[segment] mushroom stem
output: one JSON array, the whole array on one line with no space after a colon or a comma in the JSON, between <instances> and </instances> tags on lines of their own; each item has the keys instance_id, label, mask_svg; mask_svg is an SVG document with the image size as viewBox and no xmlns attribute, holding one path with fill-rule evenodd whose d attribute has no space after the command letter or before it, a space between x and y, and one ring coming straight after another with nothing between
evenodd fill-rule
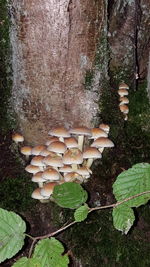
<instances>
[{"instance_id":1,"label":"mushroom stem","mask_svg":"<svg viewBox=\"0 0 150 267\"><path fill-rule=\"evenodd\" d=\"M90 168L94 160L93 158L89 158L87 161L85 166L89 168Z\"/></svg>"},{"instance_id":2,"label":"mushroom stem","mask_svg":"<svg viewBox=\"0 0 150 267\"><path fill-rule=\"evenodd\" d=\"M29 160L29 155L25 155L26 162L27 161Z\"/></svg>"},{"instance_id":3,"label":"mushroom stem","mask_svg":"<svg viewBox=\"0 0 150 267\"><path fill-rule=\"evenodd\" d=\"M64 179L64 178L59 172L60 181Z\"/></svg>"},{"instance_id":4,"label":"mushroom stem","mask_svg":"<svg viewBox=\"0 0 150 267\"><path fill-rule=\"evenodd\" d=\"M102 153L104 149L104 147L100 147L100 148L97 149Z\"/></svg>"},{"instance_id":5,"label":"mushroom stem","mask_svg":"<svg viewBox=\"0 0 150 267\"><path fill-rule=\"evenodd\" d=\"M84 139L84 135L79 135L78 138L78 146L82 153Z\"/></svg>"},{"instance_id":6,"label":"mushroom stem","mask_svg":"<svg viewBox=\"0 0 150 267\"><path fill-rule=\"evenodd\" d=\"M38 182L39 188L42 188L43 186L43 182Z\"/></svg>"},{"instance_id":7,"label":"mushroom stem","mask_svg":"<svg viewBox=\"0 0 150 267\"><path fill-rule=\"evenodd\" d=\"M72 165L72 169L75 173L77 169L78 169L77 164L72 164L71 167Z\"/></svg>"},{"instance_id":8,"label":"mushroom stem","mask_svg":"<svg viewBox=\"0 0 150 267\"><path fill-rule=\"evenodd\" d=\"M64 142L64 138L63 137L59 137L59 140L60 142Z\"/></svg>"}]
</instances>

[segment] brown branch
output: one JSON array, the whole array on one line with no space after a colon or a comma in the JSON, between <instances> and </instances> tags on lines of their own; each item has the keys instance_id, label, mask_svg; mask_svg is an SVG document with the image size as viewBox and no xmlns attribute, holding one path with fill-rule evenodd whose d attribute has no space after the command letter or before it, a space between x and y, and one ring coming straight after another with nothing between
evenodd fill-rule
<instances>
[{"instance_id":1,"label":"brown branch","mask_svg":"<svg viewBox=\"0 0 150 267\"><path fill-rule=\"evenodd\" d=\"M121 201L117 202L116 203L105 206L103 206L92 208L89 210L89 213L95 210L99 210L104 209L116 207L128 201L138 197L142 195L150 193L150 191L146 191L141 193L140 193L133 196L127 198Z\"/></svg>"},{"instance_id":2,"label":"brown branch","mask_svg":"<svg viewBox=\"0 0 150 267\"><path fill-rule=\"evenodd\" d=\"M51 237L56 235L61 232L62 232L76 223L78 222L74 221L70 223L51 233L41 236L35 237L30 237L34 240L33 241L30 248L29 253L29 258L31 257L32 251L34 246L37 241L43 239ZM121 201L117 202L113 204L103 206L92 208L89 209L88 213L92 212L92 211L104 209L116 207L128 201L138 197L142 195L150 193L150 191L147 191L140 193L133 196L127 198Z\"/></svg>"}]
</instances>

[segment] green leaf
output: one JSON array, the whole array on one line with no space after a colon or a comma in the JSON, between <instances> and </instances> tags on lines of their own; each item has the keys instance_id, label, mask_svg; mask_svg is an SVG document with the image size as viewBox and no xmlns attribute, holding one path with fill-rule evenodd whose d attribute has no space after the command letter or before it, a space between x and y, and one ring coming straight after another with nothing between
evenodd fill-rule
<instances>
[{"instance_id":1,"label":"green leaf","mask_svg":"<svg viewBox=\"0 0 150 267\"><path fill-rule=\"evenodd\" d=\"M114 208L113 209L113 214L112 212L113 218L113 222L114 226L117 230L121 231L126 234L127 234L134 222L135 218L134 214L133 209L129 207L125 204L121 204Z\"/></svg>"},{"instance_id":2,"label":"green leaf","mask_svg":"<svg viewBox=\"0 0 150 267\"><path fill-rule=\"evenodd\" d=\"M38 258L41 264L41 267L67 267L69 263L69 259L67 255L62 255L64 251L64 248L61 242L54 238L49 238L51 239L46 238L48 239L44 239L38 242L35 248L34 255L33 253L33 258Z\"/></svg>"},{"instance_id":3,"label":"green leaf","mask_svg":"<svg viewBox=\"0 0 150 267\"><path fill-rule=\"evenodd\" d=\"M74 217L76 222L80 222L85 220L87 217L89 209L87 204L85 204L85 205L78 208L74 213Z\"/></svg>"},{"instance_id":4,"label":"green leaf","mask_svg":"<svg viewBox=\"0 0 150 267\"><path fill-rule=\"evenodd\" d=\"M4 262L3 261L12 257L21 249L24 244L24 240L25 236L24 232L26 231L26 227L25 223L20 216L14 213L15 212L10 212L6 210L2 209L0 209L0 262Z\"/></svg>"},{"instance_id":5,"label":"green leaf","mask_svg":"<svg viewBox=\"0 0 150 267\"><path fill-rule=\"evenodd\" d=\"M15 264L12 265L12 267L42 267L42 266L39 261L39 259L33 258L35 259L31 258L29 259L25 257L22 257L22 258L18 260Z\"/></svg>"},{"instance_id":6,"label":"green leaf","mask_svg":"<svg viewBox=\"0 0 150 267\"><path fill-rule=\"evenodd\" d=\"M150 190L150 164L146 163L140 163L135 165L131 168L126 171L122 172L117 178L117 179L113 185L113 192L117 201L122 201L122 200L140 193ZM147 202L150 198L150 193L148 194L144 194L140 196L126 202L127 205L131 207L138 207L147 203Z\"/></svg>"},{"instance_id":7,"label":"green leaf","mask_svg":"<svg viewBox=\"0 0 150 267\"><path fill-rule=\"evenodd\" d=\"M81 185L76 183L71 182L67 182L60 185L55 186L53 194L53 197L56 203L60 206L66 208L75 209L82 205L82 204L86 202L88 195L87 197L87 192L83 189Z\"/></svg>"}]
</instances>

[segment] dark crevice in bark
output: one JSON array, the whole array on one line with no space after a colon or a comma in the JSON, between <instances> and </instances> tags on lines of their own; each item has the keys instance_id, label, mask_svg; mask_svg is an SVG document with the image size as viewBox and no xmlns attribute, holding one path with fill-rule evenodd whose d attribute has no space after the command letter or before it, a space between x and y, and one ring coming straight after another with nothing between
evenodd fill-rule
<instances>
[{"instance_id":1,"label":"dark crevice in bark","mask_svg":"<svg viewBox=\"0 0 150 267\"><path fill-rule=\"evenodd\" d=\"M134 86L134 90L137 90L138 84L138 79L140 78L139 73L139 66L138 49L138 35L139 29L141 18L141 13L142 15L140 4L140 0L135 0L135 15L134 32L134 59L135 73Z\"/></svg>"},{"instance_id":2,"label":"dark crevice in bark","mask_svg":"<svg viewBox=\"0 0 150 267\"><path fill-rule=\"evenodd\" d=\"M114 73L111 73L111 69L115 68L115 63L119 73L119 68L123 70L125 65L128 74L122 75L124 80L127 75L126 79L130 81L130 86L132 86L133 90L137 90L138 80L140 78L139 71L139 66L138 43L138 36L141 19L142 12L141 11L140 0L136 0L130 5L127 0L125 4L124 2L120 2L120 6L117 6L116 1L108 1L108 29L109 35L108 42L111 52L109 65L109 69L110 83L114 84L114 80L113 77ZM127 55L126 58L129 62L129 64L125 64L123 58L126 53ZM118 59L114 60L115 54L113 54L113 48L116 54L116 49L118 49L117 58ZM125 54L121 55L124 50ZM122 40L125 42L122 44Z\"/></svg>"}]
</instances>

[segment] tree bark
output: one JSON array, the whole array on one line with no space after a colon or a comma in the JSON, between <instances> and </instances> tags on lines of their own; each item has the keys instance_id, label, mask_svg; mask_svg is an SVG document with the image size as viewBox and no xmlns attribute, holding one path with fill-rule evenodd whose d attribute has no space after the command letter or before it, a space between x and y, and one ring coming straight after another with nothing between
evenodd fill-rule
<instances>
[{"instance_id":1,"label":"tree bark","mask_svg":"<svg viewBox=\"0 0 150 267\"><path fill-rule=\"evenodd\" d=\"M104 3L102 0L98 1L84 0L28 0L24 1L13 0L11 12L12 18L12 24L11 35L13 55L13 71L14 75L13 84L13 103L19 122L20 127L27 141L35 143L44 141L48 131L53 127L62 125L66 127L70 127L79 125L92 126L92 122L98 111L98 104L99 92L97 93L93 90L86 90L84 85L86 71L93 68L97 46L101 32L101 30L104 26Z\"/></svg>"}]
</instances>

